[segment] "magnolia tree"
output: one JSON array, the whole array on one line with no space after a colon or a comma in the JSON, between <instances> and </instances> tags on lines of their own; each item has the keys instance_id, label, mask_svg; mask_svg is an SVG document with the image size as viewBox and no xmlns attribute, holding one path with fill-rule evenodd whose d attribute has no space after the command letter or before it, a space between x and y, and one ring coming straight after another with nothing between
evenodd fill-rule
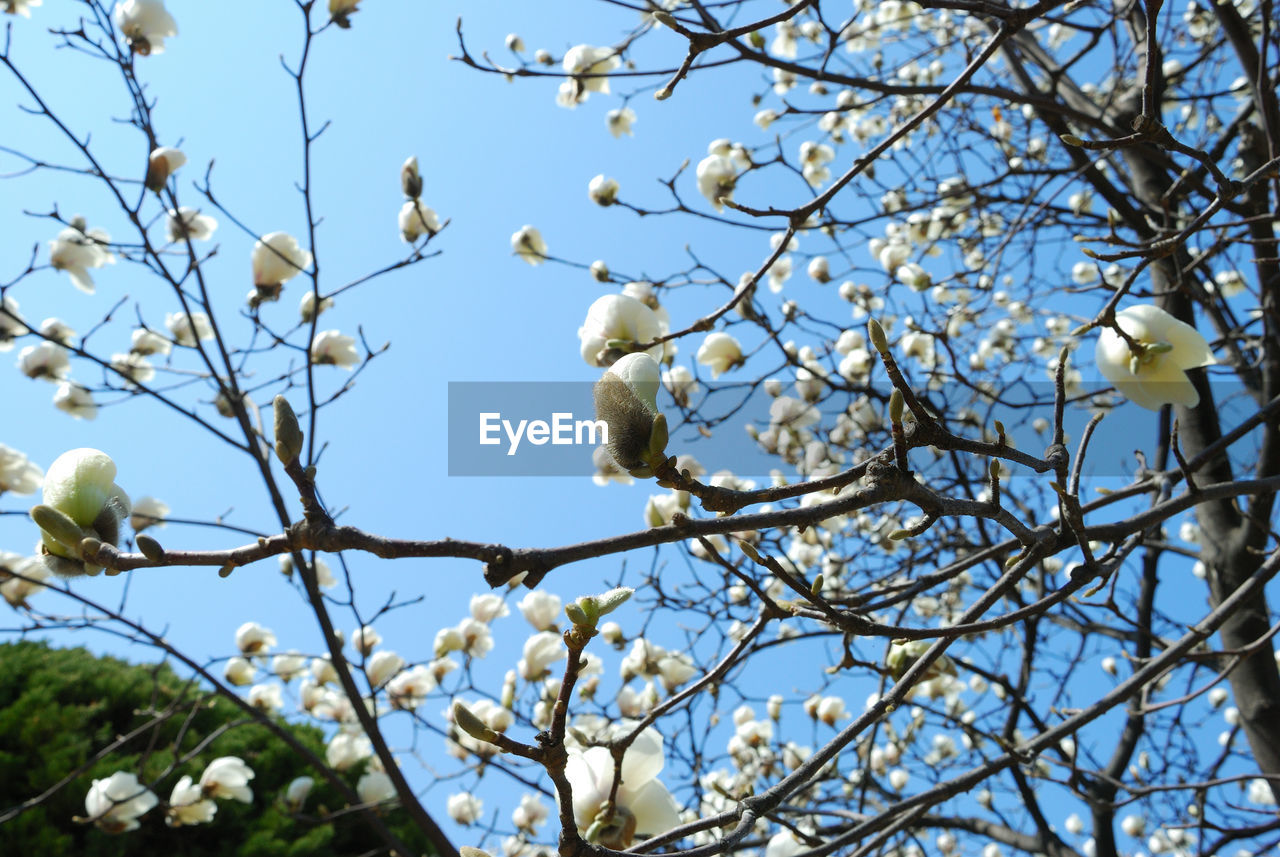
<instances>
[{"instance_id":1,"label":"magnolia tree","mask_svg":"<svg viewBox=\"0 0 1280 857\"><path fill-rule=\"evenodd\" d=\"M159 651L256 720L312 719L332 735L324 760L298 752L298 780L285 796L252 795L252 766L234 757L149 780L125 769L87 789L83 821L115 834L158 823L216 826L219 800L284 800L294 812L364 812L373 848L407 854L381 819L397 803L444 854L472 845L509 856L657 851L687 855L1264 854L1280 843L1280 692L1267 587L1280 567L1272 508L1280 477L1280 283L1275 214L1280 191L1279 39L1271 0L1158 3L1033 2L609 2L602 33L563 28L567 49L476 44L463 21L456 27L457 74L503 77L545 102L548 124L569 110L598 112L601 138L630 136L669 162L658 186L638 192L603 174L588 183L589 197L622 225L656 217L679 225L675 246L646 247L647 277L619 276L604 262L556 255L535 222L510 236L514 256L599 285L578 334L608 443L595 452L596 478L560 488L580 506L618 481L649 485L649 502L590 542L547 547L469 541L342 523L325 499L324 445L362 442L323 435L351 382L408 371L355 334L360 316L329 328L347 292L448 250L450 223L488 216L480 202L443 220L422 198L432 176L415 159L383 165L388 184L399 170L403 252L342 285L323 278L315 258L343 250L322 228L311 157L320 129L304 95L308 61L391 4L294 0L305 24L300 49L283 67L296 83L305 232L259 232L196 174L148 92L151 58L185 38L160 0L50 5L12 0L3 63L20 101L71 144L65 164L5 141L24 174L71 174L96 189L101 211L42 211L51 239L1 285L0 335L24 375L52 383L54 406L84 420L107 398L122 409L155 401L190 442L230 445L270 511L231 541L188 519L193 549L164 545L179 525L167 504L139 495L106 451L78 448L43 464L0 447L0 486L7 498L44 492L28 516L39 554L5 553L3 593L28 630L78 625L52 599ZM236 649L212 661L188 655L159 631L84 593L85 577L185 567L219 568L227 587L250 587L252 569L277 563L298 582L321 642L283 654L264 614L233 631ZM475 596L457 626L424 613L422 637L383 641L376 618L343 635L362 569L379 559L473 562ZM87 55L119 84L120 118L149 157L107 163L78 124L54 110L14 57L40 18L62 48ZM57 318L59 278L85 293L126 266L159 284L135 313L111 312L85 334ZM721 140L644 139L644 122L708 87L738 99ZM251 257L252 283L215 282L205 271L237 244ZM306 806L307 784L321 777L338 787L350 808ZM569 350L535 339L510 348Z\"/></svg>"}]
</instances>

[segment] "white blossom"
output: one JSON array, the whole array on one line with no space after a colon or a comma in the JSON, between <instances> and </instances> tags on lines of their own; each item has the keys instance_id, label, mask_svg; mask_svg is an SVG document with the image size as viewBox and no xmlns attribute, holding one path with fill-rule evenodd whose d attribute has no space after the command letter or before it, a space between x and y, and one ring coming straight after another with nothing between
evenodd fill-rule
<instances>
[{"instance_id":1,"label":"white blossom","mask_svg":"<svg viewBox=\"0 0 1280 857\"><path fill-rule=\"evenodd\" d=\"M512 235L511 242L512 251L530 265L538 265L545 261L548 256L548 250L547 245L538 229L530 225L526 225Z\"/></svg>"},{"instance_id":2,"label":"white blossom","mask_svg":"<svg viewBox=\"0 0 1280 857\"><path fill-rule=\"evenodd\" d=\"M155 794L140 784L135 774L127 772L116 772L108 778L94 780L85 800L86 816L100 829L109 833L119 833L134 830L140 826L137 819L157 805L159 801Z\"/></svg>"},{"instance_id":3,"label":"white blossom","mask_svg":"<svg viewBox=\"0 0 1280 857\"><path fill-rule=\"evenodd\" d=\"M699 348L696 357L698 363L708 366L712 373L713 379L743 363L744 359L741 347L735 338L725 332L713 332L708 334Z\"/></svg>"},{"instance_id":4,"label":"white blossom","mask_svg":"<svg viewBox=\"0 0 1280 857\"><path fill-rule=\"evenodd\" d=\"M110 242L109 234L100 228L88 229L83 218L76 216L70 221L71 225L60 232L50 244L50 265L56 270L66 271L76 289L92 295L96 289L88 270L115 263L115 256L106 249Z\"/></svg>"},{"instance_id":5,"label":"white blossom","mask_svg":"<svg viewBox=\"0 0 1280 857\"><path fill-rule=\"evenodd\" d=\"M189 314L184 312L166 313L165 324L176 344L187 347L195 347L198 340L206 340L214 338L214 332L208 316L202 312L197 312Z\"/></svg>"},{"instance_id":6,"label":"white blossom","mask_svg":"<svg viewBox=\"0 0 1280 857\"><path fill-rule=\"evenodd\" d=\"M432 236L442 228L438 216L434 210L415 198L405 202L400 210L398 220L402 240L411 243L415 242L423 235Z\"/></svg>"},{"instance_id":7,"label":"white blossom","mask_svg":"<svg viewBox=\"0 0 1280 857\"><path fill-rule=\"evenodd\" d=\"M169 800L169 807L166 814L166 824L173 827L211 822L217 810L215 801L205 797L204 792L200 785L193 783L191 776L184 776L179 779L171 793Z\"/></svg>"},{"instance_id":8,"label":"white blossom","mask_svg":"<svg viewBox=\"0 0 1280 857\"><path fill-rule=\"evenodd\" d=\"M123 0L115 7L114 20L117 28L126 38L133 52L141 56L162 53L164 49L164 39L178 35L177 24L165 7L163 0Z\"/></svg>"},{"instance_id":9,"label":"white blossom","mask_svg":"<svg viewBox=\"0 0 1280 857\"><path fill-rule=\"evenodd\" d=\"M255 243L251 256L252 269L255 286L265 290L276 290L285 282L304 271L312 263L312 254L301 247L296 238L284 232L275 232L265 235Z\"/></svg>"},{"instance_id":10,"label":"white blossom","mask_svg":"<svg viewBox=\"0 0 1280 857\"><path fill-rule=\"evenodd\" d=\"M368 771L361 776L357 783L356 789L360 800L366 804L378 804L394 799L396 795L396 791L391 779L384 771Z\"/></svg>"},{"instance_id":11,"label":"white blossom","mask_svg":"<svg viewBox=\"0 0 1280 857\"><path fill-rule=\"evenodd\" d=\"M625 294L608 294L600 297L591 304L583 324L578 330L581 356L589 366L608 367L624 354L626 346L647 343L663 335L662 323L654 310L641 300ZM665 352L665 344L657 344L644 351L656 360L662 360Z\"/></svg>"},{"instance_id":12,"label":"white blossom","mask_svg":"<svg viewBox=\"0 0 1280 857\"><path fill-rule=\"evenodd\" d=\"M214 798L232 799L244 803L252 803L252 792L247 782L255 777L254 771L240 758L233 756L215 758L206 768L199 781L205 795Z\"/></svg>"},{"instance_id":13,"label":"white blossom","mask_svg":"<svg viewBox=\"0 0 1280 857\"><path fill-rule=\"evenodd\" d=\"M731 158L721 155L710 155L699 162L696 171L698 189L717 211L722 211L724 201L732 201L733 192L736 186L737 169Z\"/></svg>"},{"instance_id":14,"label":"white blossom","mask_svg":"<svg viewBox=\"0 0 1280 857\"><path fill-rule=\"evenodd\" d=\"M319 332L313 341L310 353L312 362L321 365L332 365L352 371L361 360L354 338L341 334L336 328Z\"/></svg>"},{"instance_id":15,"label":"white blossom","mask_svg":"<svg viewBox=\"0 0 1280 857\"><path fill-rule=\"evenodd\" d=\"M55 407L75 418L91 420L97 416L97 406L88 390L73 382L65 381L60 383L54 394L53 401Z\"/></svg>"},{"instance_id":16,"label":"white blossom","mask_svg":"<svg viewBox=\"0 0 1280 857\"><path fill-rule=\"evenodd\" d=\"M657 834L677 825L680 820L678 807L664 784L657 778L663 767L663 740L658 731L650 727L642 731L624 754L621 765L621 777L611 815L604 817L614 781L614 760L606 747L592 747L582 751L571 751L564 773L573 790L573 812L580 832L593 831L595 841L609 848L625 849L638 837Z\"/></svg>"},{"instance_id":17,"label":"white blossom","mask_svg":"<svg viewBox=\"0 0 1280 857\"><path fill-rule=\"evenodd\" d=\"M202 214L199 209L183 206L176 210L168 210L166 218L166 238L171 244L187 239L194 241L210 239L218 226L217 220L211 216Z\"/></svg>"},{"instance_id":18,"label":"white blossom","mask_svg":"<svg viewBox=\"0 0 1280 857\"><path fill-rule=\"evenodd\" d=\"M1166 402L1192 408L1199 403L1199 394L1185 372L1189 369L1211 365L1216 362L1206 340L1192 327L1153 305L1136 305L1116 313L1116 324L1145 350L1137 352L1113 329L1104 327L1097 342L1095 358L1099 371L1127 398L1144 408L1157 411Z\"/></svg>"},{"instance_id":19,"label":"white blossom","mask_svg":"<svg viewBox=\"0 0 1280 857\"><path fill-rule=\"evenodd\" d=\"M606 126L614 138L618 138L625 134L629 136L634 136L632 126L636 120L636 113L630 108L611 109L606 115Z\"/></svg>"}]
</instances>

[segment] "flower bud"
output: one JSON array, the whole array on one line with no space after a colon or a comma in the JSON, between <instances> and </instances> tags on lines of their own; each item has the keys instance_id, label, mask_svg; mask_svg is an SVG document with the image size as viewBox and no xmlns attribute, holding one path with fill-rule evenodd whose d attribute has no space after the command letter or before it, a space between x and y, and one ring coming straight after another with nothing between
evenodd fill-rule
<instances>
[{"instance_id":1,"label":"flower bud","mask_svg":"<svg viewBox=\"0 0 1280 857\"><path fill-rule=\"evenodd\" d=\"M646 353L635 353L622 356L608 369L594 387L593 394L597 419L607 424L607 447L619 466L630 471L645 466L654 453L651 441L666 439L655 436L655 418L659 416L656 400L660 379L660 372L657 362Z\"/></svg>"},{"instance_id":2,"label":"flower bud","mask_svg":"<svg viewBox=\"0 0 1280 857\"><path fill-rule=\"evenodd\" d=\"M874 347L879 353L883 354L888 351L888 342L883 328L876 319L872 318L868 320L868 337Z\"/></svg>"},{"instance_id":3,"label":"flower bud","mask_svg":"<svg viewBox=\"0 0 1280 857\"><path fill-rule=\"evenodd\" d=\"M155 538L145 534L139 534L135 536L135 543L144 556L153 561L158 562L163 562L165 558L165 552L163 548Z\"/></svg>"},{"instance_id":4,"label":"flower bud","mask_svg":"<svg viewBox=\"0 0 1280 857\"><path fill-rule=\"evenodd\" d=\"M404 162L401 170L400 177L402 190L405 196L411 199L417 199L421 194L423 185L416 156L412 156Z\"/></svg>"},{"instance_id":5,"label":"flower bud","mask_svg":"<svg viewBox=\"0 0 1280 857\"><path fill-rule=\"evenodd\" d=\"M287 399L282 395L278 395L273 399L275 450L282 463L287 466L299 459L303 446L303 435L297 417Z\"/></svg>"},{"instance_id":6,"label":"flower bud","mask_svg":"<svg viewBox=\"0 0 1280 857\"><path fill-rule=\"evenodd\" d=\"M904 411L905 401L901 391L895 388L892 392L889 403L889 412L891 423L896 424L901 424Z\"/></svg>"},{"instance_id":7,"label":"flower bud","mask_svg":"<svg viewBox=\"0 0 1280 857\"><path fill-rule=\"evenodd\" d=\"M489 743L496 743L499 739L498 734L480 719L462 702L455 702L452 709L453 722L464 732L475 739Z\"/></svg>"},{"instance_id":8,"label":"flower bud","mask_svg":"<svg viewBox=\"0 0 1280 857\"><path fill-rule=\"evenodd\" d=\"M31 509L31 516L42 529L42 545L50 568L62 575L97 574L101 567L83 560L82 540L93 537L106 544L115 545L119 542L121 522L130 515L130 502L126 493L115 484L116 466L110 457L98 450L84 448L63 453L50 467L45 478L43 504ZM59 558L66 561L54 561L50 558Z\"/></svg>"}]
</instances>

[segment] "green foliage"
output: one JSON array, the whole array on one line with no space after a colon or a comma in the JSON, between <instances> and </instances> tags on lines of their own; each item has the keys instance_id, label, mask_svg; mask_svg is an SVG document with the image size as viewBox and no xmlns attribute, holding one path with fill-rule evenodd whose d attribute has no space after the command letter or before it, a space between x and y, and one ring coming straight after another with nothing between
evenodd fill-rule
<instances>
[{"instance_id":1,"label":"green foliage","mask_svg":"<svg viewBox=\"0 0 1280 857\"><path fill-rule=\"evenodd\" d=\"M230 702L178 677L168 666L137 666L112 658L97 658L82 649L51 649L46 643L24 642L0 645L0 816L30 800L33 805L2 825L4 853L107 857L144 854L253 857L378 854L383 842L358 812L341 814L347 802L268 728L248 718ZM173 828L165 825L162 804L140 819L141 829L114 836L72 819L85 813L84 800L92 782L120 770L134 772L164 801L183 774L198 780L208 762L220 756L239 756L254 770L252 804L220 799L212 824ZM295 776L312 775L317 784L300 815L291 815L282 804L283 791ZM428 853L426 841L398 808L382 812L388 826L417 853ZM322 732L309 726L283 724L300 743L324 758ZM120 736L130 736L121 746L106 751ZM345 773L353 787L359 773Z\"/></svg>"}]
</instances>

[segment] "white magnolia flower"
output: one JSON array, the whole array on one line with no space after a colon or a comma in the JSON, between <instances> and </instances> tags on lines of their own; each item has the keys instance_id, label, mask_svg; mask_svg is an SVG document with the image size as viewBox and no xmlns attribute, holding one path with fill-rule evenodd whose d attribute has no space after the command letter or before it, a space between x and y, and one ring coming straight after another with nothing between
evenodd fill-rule
<instances>
[{"instance_id":1,"label":"white magnolia flower","mask_svg":"<svg viewBox=\"0 0 1280 857\"><path fill-rule=\"evenodd\" d=\"M169 799L169 806L166 816L166 824L173 827L211 822L216 812L216 803L211 799L206 798L200 785L193 783L191 776L184 776L176 783Z\"/></svg>"},{"instance_id":2,"label":"white magnolia flower","mask_svg":"<svg viewBox=\"0 0 1280 857\"><path fill-rule=\"evenodd\" d=\"M93 448L78 448L60 455L50 466L43 485L43 504L65 514L74 524L86 529L106 543L118 544L120 523L129 513L130 505L128 496L114 481L117 471L115 463L107 454ZM41 529L43 550L54 557L66 559L68 566L84 562L80 554L78 536L70 545L60 537ZM68 574L97 573L96 569L86 562L79 571L67 566L62 572Z\"/></svg>"},{"instance_id":3,"label":"white magnolia flower","mask_svg":"<svg viewBox=\"0 0 1280 857\"><path fill-rule=\"evenodd\" d=\"M136 532L140 532L152 526L165 527L165 520L170 514L170 507L162 501L149 496L145 496L137 499L132 506L130 521L130 525Z\"/></svg>"},{"instance_id":4,"label":"white magnolia flower","mask_svg":"<svg viewBox=\"0 0 1280 857\"><path fill-rule=\"evenodd\" d=\"M130 351L141 356L148 356L156 354L166 355L170 353L173 343L168 339L152 331L142 328L134 329L132 334Z\"/></svg>"},{"instance_id":5,"label":"white magnolia flower","mask_svg":"<svg viewBox=\"0 0 1280 857\"><path fill-rule=\"evenodd\" d=\"M276 635L270 630L254 622L246 622L239 627L235 633L235 643L243 655L256 655L265 654L269 649L277 644Z\"/></svg>"},{"instance_id":6,"label":"white magnolia flower","mask_svg":"<svg viewBox=\"0 0 1280 857\"><path fill-rule=\"evenodd\" d=\"M523 657L518 661L517 670L526 681L534 681L544 676L548 671L551 664L566 657L567 653L564 647L561 635L553 631L541 631L528 638L523 646Z\"/></svg>"},{"instance_id":7,"label":"white magnolia flower","mask_svg":"<svg viewBox=\"0 0 1280 857\"><path fill-rule=\"evenodd\" d=\"M314 363L322 365L333 365L350 370L360 362L360 357L353 337L342 335L337 329L318 332L311 348L311 358Z\"/></svg>"},{"instance_id":8,"label":"white magnolia flower","mask_svg":"<svg viewBox=\"0 0 1280 857\"><path fill-rule=\"evenodd\" d=\"M676 365L662 372L662 383L677 404L683 407L688 407L693 397L699 393L701 389L690 370L682 365Z\"/></svg>"},{"instance_id":9,"label":"white magnolia flower","mask_svg":"<svg viewBox=\"0 0 1280 857\"><path fill-rule=\"evenodd\" d=\"M139 384L146 384L155 377L155 369L144 355L131 351L112 355L110 367L120 375L126 388L133 389Z\"/></svg>"},{"instance_id":10,"label":"white magnolia flower","mask_svg":"<svg viewBox=\"0 0 1280 857\"><path fill-rule=\"evenodd\" d=\"M420 199L415 198L405 202L399 213L399 227L402 239L406 242L411 243L415 242L423 235L433 236L441 227L438 216L432 208L422 203Z\"/></svg>"},{"instance_id":11,"label":"white magnolia flower","mask_svg":"<svg viewBox=\"0 0 1280 857\"><path fill-rule=\"evenodd\" d=\"M264 684L254 684L248 693L247 700L250 705L262 711L269 713L279 712L283 707L283 692L281 686L277 684Z\"/></svg>"},{"instance_id":12,"label":"white magnolia flower","mask_svg":"<svg viewBox=\"0 0 1280 857\"><path fill-rule=\"evenodd\" d=\"M54 407L80 420L91 420L97 416L97 403L93 402L93 398L89 391L73 381L63 381L54 392Z\"/></svg>"},{"instance_id":13,"label":"white magnolia flower","mask_svg":"<svg viewBox=\"0 0 1280 857\"><path fill-rule=\"evenodd\" d=\"M616 51L608 47L595 47L583 44L571 48L563 58L562 67L570 76L561 86L557 101L561 106L572 107L587 100L591 92L610 93L608 73L620 65L621 61Z\"/></svg>"},{"instance_id":14,"label":"white magnolia flower","mask_svg":"<svg viewBox=\"0 0 1280 857\"><path fill-rule=\"evenodd\" d=\"M382 641L382 636L371 626L365 625L355 629L351 636L351 644L361 655L368 656Z\"/></svg>"},{"instance_id":15,"label":"white magnolia flower","mask_svg":"<svg viewBox=\"0 0 1280 857\"><path fill-rule=\"evenodd\" d=\"M424 702L426 697L437 685L437 681L432 671L424 665L417 665L396 675L386 685L387 693L392 707L404 710L414 710Z\"/></svg>"},{"instance_id":16,"label":"white magnolia flower","mask_svg":"<svg viewBox=\"0 0 1280 857\"><path fill-rule=\"evenodd\" d=\"M508 615L510 611L502 597L494 593L474 594L470 600L469 611L475 620L488 623Z\"/></svg>"},{"instance_id":17,"label":"white magnolia flower","mask_svg":"<svg viewBox=\"0 0 1280 857\"><path fill-rule=\"evenodd\" d=\"M255 677L256 669L252 663L246 658L237 656L229 659L224 669L224 677L231 684L237 686L247 686L253 683Z\"/></svg>"},{"instance_id":18,"label":"white magnolia flower","mask_svg":"<svg viewBox=\"0 0 1280 857\"><path fill-rule=\"evenodd\" d=\"M374 653L369 659L365 668L371 687L379 688L386 684L398 673L404 668L406 663L403 658L391 651L384 650Z\"/></svg>"},{"instance_id":19,"label":"white magnolia flower","mask_svg":"<svg viewBox=\"0 0 1280 857\"><path fill-rule=\"evenodd\" d=\"M807 141L801 144L799 154L802 167L802 174L806 181L813 187L818 187L830 178L830 170L828 166L835 158L835 151L828 145Z\"/></svg>"},{"instance_id":20,"label":"white magnolia flower","mask_svg":"<svg viewBox=\"0 0 1280 857\"><path fill-rule=\"evenodd\" d=\"M606 115L606 126L614 138L618 138L622 135L634 136L632 126L637 118L635 112L630 108L611 109Z\"/></svg>"},{"instance_id":21,"label":"white magnolia flower","mask_svg":"<svg viewBox=\"0 0 1280 857\"><path fill-rule=\"evenodd\" d=\"M19 312L19 303L9 295L5 295L0 300L0 351L9 351L12 347L12 342L15 337L24 335L29 332Z\"/></svg>"},{"instance_id":22,"label":"white magnolia flower","mask_svg":"<svg viewBox=\"0 0 1280 857\"><path fill-rule=\"evenodd\" d=\"M1116 324L1145 350L1137 354L1113 328L1103 328L1094 353L1098 369L1124 396L1144 408L1157 411L1166 402L1193 408L1199 401L1199 395L1186 374L1186 370L1211 365L1216 362L1205 338L1192 327L1153 305L1137 305L1116 313Z\"/></svg>"},{"instance_id":23,"label":"white magnolia flower","mask_svg":"<svg viewBox=\"0 0 1280 857\"><path fill-rule=\"evenodd\" d=\"M334 299L330 297L321 298L317 309L316 296L314 291L306 291L300 300L299 311L301 320L305 323L310 323L315 317L334 306Z\"/></svg>"},{"instance_id":24,"label":"white magnolia flower","mask_svg":"<svg viewBox=\"0 0 1280 857\"><path fill-rule=\"evenodd\" d=\"M525 45L521 37L516 33L509 33L505 40L505 44L508 49L514 53L522 53L525 49Z\"/></svg>"},{"instance_id":25,"label":"white magnolia flower","mask_svg":"<svg viewBox=\"0 0 1280 857\"><path fill-rule=\"evenodd\" d=\"M530 225L526 225L512 235L510 242L513 252L529 264L535 266L545 261L548 255L548 248L538 229Z\"/></svg>"},{"instance_id":26,"label":"white magnolia flower","mask_svg":"<svg viewBox=\"0 0 1280 857\"><path fill-rule=\"evenodd\" d=\"M40 488L44 475L43 470L37 465L30 461L26 455L3 444L0 444L0 495L6 491L24 495L31 494Z\"/></svg>"},{"instance_id":27,"label":"white magnolia flower","mask_svg":"<svg viewBox=\"0 0 1280 857\"><path fill-rule=\"evenodd\" d=\"M110 778L94 780L85 800L86 815L100 829L110 833L119 833L134 830L140 826L137 819L154 807L159 801L155 794L140 784L135 774L126 772L116 772Z\"/></svg>"},{"instance_id":28,"label":"white magnolia flower","mask_svg":"<svg viewBox=\"0 0 1280 857\"><path fill-rule=\"evenodd\" d=\"M1267 779L1259 778L1255 778L1250 781L1247 790L1246 797L1249 802L1259 805L1273 806L1277 803L1270 784Z\"/></svg>"},{"instance_id":29,"label":"white magnolia flower","mask_svg":"<svg viewBox=\"0 0 1280 857\"><path fill-rule=\"evenodd\" d=\"M194 241L199 240L209 240L218 226L217 220L211 216L201 214L199 209L183 206L176 210L168 210L166 220L166 237L171 244L187 239Z\"/></svg>"},{"instance_id":30,"label":"white magnolia flower","mask_svg":"<svg viewBox=\"0 0 1280 857\"><path fill-rule=\"evenodd\" d=\"M106 249L110 242L109 234L100 228L87 229L84 218L76 215L69 224L50 244L50 264L55 270L66 271L75 287L85 293L94 294L95 284L88 270L115 263L115 256Z\"/></svg>"},{"instance_id":31,"label":"white magnolia flower","mask_svg":"<svg viewBox=\"0 0 1280 857\"><path fill-rule=\"evenodd\" d=\"M19 353L17 367L28 378L56 382L64 380L70 373L69 351L64 347L54 342L43 341L37 344L24 347Z\"/></svg>"},{"instance_id":32,"label":"white magnolia flower","mask_svg":"<svg viewBox=\"0 0 1280 857\"><path fill-rule=\"evenodd\" d=\"M158 192L163 189L172 173L187 163L187 156L177 148L167 147L158 147L151 152L148 159L148 167L144 182L145 186L152 191Z\"/></svg>"},{"instance_id":33,"label":"white magnolia flower","mask_svg":"<svg viewBox=\"0 0 1280 857\"><path fill-rule=\"evenodd\" d=\"M356 735L345 732L338 732L330 741L326 748L326 760L329 766L339 771L346 770L372 755L372 745L368 738L362 734Z\"/></svg>"},{"instance_id":34,"label":"white magnolia flower","mask_svg":"<svg viewBox=\"0 0 1280 857\"><path fill-rule=\"evenodd\" d=\"M1128 815L1121 821L1121 828L1124 833L1130 837L1141 838L1145 832L1146 825L1144 817L1137 815Z\"/></svg>"},{"instance_id":35,"label":"white magnolia flower","mask_svg":"<svg viewBox=\"0 0 1280 857\"><path fill-rule=\"evenodd\" d=\"M578 333L582 358L591 366L608 367L626 352L619 344L641 344L650 342L664 334L659 316L643 301L625 294L610 294L598 298L589 308L587 316ZM656 360L663 360L665 345L661 343L648 348L645 352Z\"/></svg>"},{"instance_id":36,"label":"white magnolia flower","mask_svg":"<svg viewBox=\"0 0 1280 857\"><path fill-rule=\"evenodd\" d=\"M607 207L615 203L619 189L619 184L616 179L606 177L600 173L589 182L588 193L590 199L598 205Z\"/></svg>"},{"instance_id":37,"label":"white magnolia flower","mask_svg":"<svg viewBox=\"0 0 1280 857\"><path fill-rule=\"evenodd\" d=\"M561 610L562 602L558 596L541 590L530 590L523 598L517 606L527 621L538 631L545 631L554 629Z\"/></svg>"},{"instance_id":38,"label":"white magnolia flower","mask_svg":"<svg viewBox=\"0 0 1280 857\"><path fill-rule=\"evenodd\" d=\"M28 607L27 598L45 589L44 583L52 573L40 557L25 557L5 551L0 552L0 594L10 606L15 608Z\"/></svg>"},{"instance_id":39,"label":"white magnolia flower","mask_svg":"<svg viewBox=\"0 0 1280 857\"><path fill-rule=\"evenodd\" d=\"M898 267L894 276L901 282L907 285L913 290L919 292L927 291L932 286L933 282L930 274L917 263L910 262Z\"/></svg>"},{"instance_id":40,"label":"white magnolia flower","mask_svg":"<svg viewBox=\"0 0 1280 857\"><path fill-rule=\"evenodd\" d=\"M214 338L214 332L208 315L202 312L197 312L189 314L184 312L166 313L165 324L176 344L187 347L195 347L198 340L206 340Z\"/></svg>"},{"instance_id":41,"label":"white magnolia flower","mask_svg":"<svg viewBox=\"0 0 1280 857\"><path fill-rule=\"evenodd\" d=\"M315 783L314 778L307 776L300 776L291 781L286 789L285 800L287 808L292 812L297 812L301 810Z\"/></svg>"},{"instance_id":42,"label":"white magnolia flower","mask_svg":"<svg viewBox=\"0 0 1280 857\"><path fill-rule=\"evenodd\" d=\"M240 758L233 756L215 758L206 768L199 781L205 795L214 798L233 799L243 803L252 803L252 792L247 782L255 777L253 770Z\"/></svg>"},{"instance_id":43,"label":"white magnolia flower","mask_svg":"<svg viewBox=\"0 0 1280 857\"><path fill-rule=\"evenodd\" d=\"M473 824L480 819L484 805L480 799L469 793L457 793L450 796L447 800L447 812L456 823L466 826Z\"/></svg>"},{"instance_id":44,"label":"white magnolia flower","mask_svg":"<svg viewBox=\"0 0 1280 857\"><path fill-rule=\"evenodd\" d=\"M512 817L513 824L518 829L530 833L536 833L536 828L545 822L549 817L549 809L536 795L527 793L522 796L520 803L513 812Z\"/></svg>"},{"instance_id":45,"label":"white magnolia flower","mask_svg":"<svg viewBox=\"0 0 1280 857\"><path fill-rule=\"evenodd\" d=\"M8 14L16 14L28 18L32 17L28 7L36 7L42 5L43 0L0 0L0 10Z\"/></svg>"},{"instance_id":46,"label":"white magnolia flower","mask_svg":"<svg viewBox=\"0 0 1280 857\"><path fill-rule=\"evenodd\" d=\"M396 790L389 776L381 771L369 771L362 775L358 781L356 789L360 800L366 804L376 804L391 800L396 797Z\"/></svg>"},{"instance_id":47,"label":"white magnolia flower","mask_svg":"<svg viewBox=\"0 0 1280 857\"><path fill-rule=\"evenodd\" d=\"M133 52L142 56L161 53L164 49L164 39L178 35L177 24L165 7L163 0L123 0L115 7L114 18L116 26L126 38Z\"/></svg>"},{"instance_id":48,"label":"white magnolia flower","mask_svg":"<svg viewBox=\"0 0 1280 857\"><path fill-rule=\"evenodd\" d=\"M732 159L726 156L712 154L700 161L696 169L697 187L717 211L723 210L723 201L731 201L737 178L737 168Z\"/></svg>"},{"instance_id":49,"label":"white magnolia flower","mask_svg":"<svg viewBox=\"0 0 1280 857\"><path fill-rule=\"evenodd\" d=\"M724 332L713 332L708 334L699 348L696 357L698 363L708 366L712 373L713 379L743 363L744 359L741 347L735 338Z\"/></svg>"},{"instance_id":50,"label":"white magnolia flower","mask_svg":"<svg viewBox=\"0 0 1280 857\"><path fill-rule=\"evenodd\" d=\"M590 830L592 840L607 847L621 849L628 847L637 837L657 834L680 824L679 809L665 785L657 778L663 767L663 739L655 728L644 729L627 750L621 762L621 779L616 792L616 800L610 808L609 801L613 788L615 768L609 748L596 746L581 752L571 751L564 773L572 787L574 817L580 832L585 834Z\"/></svg>"},{"instance_id":51,"label":"white magnolia flower","mask_svg":"<svg viewBox=\"0 0 1280 857\"><path fill-rule=\"evenodd\" d=\"M251 254L251 262L255 286L261 289L276 290L286 281L303 272L312 263L312 254L302 248L294 237L284 232L274 232L266 235L256 242Z\"/></svg>"},{"instance_id":52,"label":"white magnolia flower","mask_svg":"<svg viewBox=\"0 0 1280 857\"><path fill-rule=\"evenodd\" d=\"M274 656L272 660L271 669L274 674L283 681L288 682L303 672L308 666L307 658L296 650Z\"/></svg>"}]
</instances>

